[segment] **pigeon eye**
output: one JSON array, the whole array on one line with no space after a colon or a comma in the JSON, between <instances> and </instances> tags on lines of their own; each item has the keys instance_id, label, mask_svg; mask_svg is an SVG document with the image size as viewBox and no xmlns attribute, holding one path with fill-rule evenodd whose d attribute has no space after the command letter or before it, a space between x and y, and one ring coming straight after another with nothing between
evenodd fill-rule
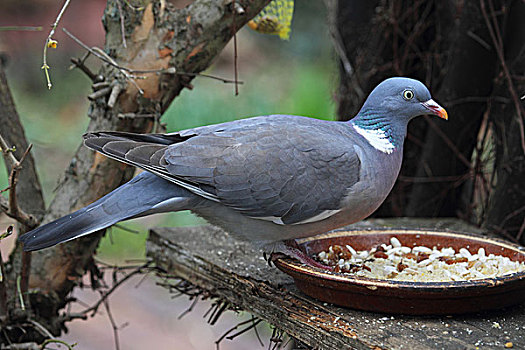
<instances>
[{"instance_id":1,"label":"pigeon eye","mask_svg":"<svg viewBox=\"0 0 525 350\"><path fill-rule=\"evenodd\" d=\"M414 96L414 92L410 90L405 90L403 93L403 98L406 100L411 100Z\"/></svg>"}]
</instances>

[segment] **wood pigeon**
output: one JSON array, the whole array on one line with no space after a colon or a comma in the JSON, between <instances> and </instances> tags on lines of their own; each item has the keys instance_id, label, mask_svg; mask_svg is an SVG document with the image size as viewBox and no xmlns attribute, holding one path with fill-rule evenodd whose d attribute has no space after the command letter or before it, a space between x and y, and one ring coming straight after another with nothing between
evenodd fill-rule
<instances>
[{"instance_id":1,"label":"wood pigeon","mask_svg":"<svg viewBox=\"0 0 525 350\"><path fill-rule=\"evenodd\" d=\"M290 243L295 239L312 236L362 220L374 212L386 198L393 186L401 167L404 141L409 120L419 115L432 114L447 119L447 112L433 100L427 88L418 80L397 77L384 80L370 94L358 114L348 122L321 120L297 116L283 115L262 116L195 128L167 134L135 134L123 132L93 132L84 135L84 145L109 157L146 170L130 181L85 208L28 232L20 237L26 251L42 249L106 228L120 221L162 212L189 210L237 237L253 242L267 252L281 252L309 263L313 262Z\"/></svg>"}]
</instances>

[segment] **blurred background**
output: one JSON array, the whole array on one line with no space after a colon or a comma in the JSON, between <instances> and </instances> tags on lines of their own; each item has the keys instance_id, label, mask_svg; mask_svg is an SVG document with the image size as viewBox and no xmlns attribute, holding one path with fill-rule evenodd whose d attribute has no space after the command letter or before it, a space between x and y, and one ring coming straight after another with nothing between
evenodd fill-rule
<instances>
[{"instance_id":1,"label":"blurred background","mask_svg":"<svg viewBox=\"0 0 525 350\"><path fill-rule=\"evenodd\" d=\"M237 35L239 62L240 95L234 96L234 86L199 76L193 82L194 90L185 90L176 99L162 119L169 131L228 121L251 116L280 113L301 115L326 119L335 119L334 95L337 88L338 69L326 23L326 10L322 1L296 1L290 41L282 41L276 36L264 35L245 28ZM29 141L33 144L37 167L47 203L51 200L55 187L81 141L81 136L88 124L87 111L91 82L79 70L69 70L71 57L81 57L85 52L59 29L54 37L58 42L58 49L48 51L48 63L51 67L53 88L48 91L41 66L43 46L50 27L63 3L47 0L18 1L14 0L1 0L0 25L43 26L41 32L0 32L0 52L6 53L8 60L7 70L8 80ZM177 317L188 308L191 302L184 296L173 300L164 288L156 286L154 277L150 276L139 284L140 277L123 285L109 298L113 315L118 325L124 325L120 332L121 349L215 349L214 342L228 329L250 316L230 312L224 315L215 326L209 326L202 316L209 307L209 302L202 301L180 321ZM174 226L201 225L204 221L187 212L154 216L123 223L124 229L117 227L110 229L101 243L95 258L102 262L112 264L123 264L145 258L145 244L148 228L156 226ZM104 31L100 20L106 4L105 0L72 1L59 26L66 28L88 45L104 47ZM61 338L71 343L78 342L78 349L109 349L114 347L112 328L105 312L101 310L93 319L69 322L69 332ZM233 48L231 42L206 73L233 79ZM260 347L253 332L249 332L232 341L222 341L220 349L250 349ZM91 304L100 296L88 289L77 288L72 294L84 303ZM1 244L3 257L7 257L13 243L13 236ZM266 325L258 327L266 346L272 330ZM0 172L0 189L7 188L7 175L2 164ZM0 232L14 222L5 216L0 216ZM100 63L90 58L88 62L95 72ZM177 6L183 6L190 1L170 1Z\"/></svg>"}]
</instances>

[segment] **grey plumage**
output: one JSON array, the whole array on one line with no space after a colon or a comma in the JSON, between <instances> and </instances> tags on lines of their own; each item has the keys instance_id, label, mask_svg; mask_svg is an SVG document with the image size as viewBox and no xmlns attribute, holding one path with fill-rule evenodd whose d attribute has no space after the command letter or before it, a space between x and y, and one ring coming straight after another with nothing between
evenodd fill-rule
<instances>
[{"instance_id":1,"label":"grey plumage","mask_svg":"<svg viewBox=\"0 0 525 350\"><path fill-rule=\"evenodd\" d=\"M88 133L84 137L86 146L114 159L139 167L147 171L93 204L57 221L38 228L21 237L25 250L41 249L108 226L125 219L157 212L189 209L213 223L238 236L263 246L267 246L279 241L314 235L363 219L376 209L391 190L401 165L402 147L408 121L415 116L422 114L443 114L443 110L431 100L427 89L419 81L403 78L393 78L384 82L374 90L356 118L350 122L332 122L294 116L278 115L251 118L222 124L201 127L170 134L136 134L113 132ZM414 93L413 98L406 99L407 88Z\"/></svg>"}]
</instances>

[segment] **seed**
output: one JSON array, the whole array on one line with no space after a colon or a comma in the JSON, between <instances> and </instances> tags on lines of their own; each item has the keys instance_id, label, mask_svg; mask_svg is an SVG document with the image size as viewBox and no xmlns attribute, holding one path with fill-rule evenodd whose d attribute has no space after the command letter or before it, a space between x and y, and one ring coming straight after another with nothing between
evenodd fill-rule
<instances>
[{"instance_id":1,"label":"seed","mask_svg":"<svg viewBox=\"0 0 525 350\"><path fill-rule=\"evenodd\" d=\"M412 253L407 253L405 256L405 258L409 259L416 260L417 258L416 254Z\"/></svg>"},{"instance_id":2,"label":"seed","mask_svg":"<svg viewBox=\"0 0 525 350\"><path fill-rule=\"evenodd\" d=\"M423 261L429 259L430 254L421 252L417 255L417 259L416 260L418 263Z\"/></svg>"},{"instance_id":3,"label":"seed","mask_svg":"<svg viewBox=\"0 0 525 350\"><path fill-rule=\"evenodd\" d=\"M334 245L333 247L332 245L333 252L337 255L335 256L339 256L343 251L343 248L342 247L338 245Z\"/></svg>"},{"instance_id":4,"label":"seed","mask_svg":"<svg viewBox=\"0 0 525 350\"><path fill-rule=\"evenodd\" d=\"M408 268L408 265L404 264L400 262L399 264L398 262L397 269L400 273L401 272L407 268Z\"/></svg>"},{"instance_id":5,"label":"seed","mask_svg":"<svg viewBox=\"0 0 525 350\"><path fill-rule=\"evenodd\" d=\"M383 251L376 251L378 252L374 253L374 257L377 258L388 259L388 255Z\"/></svg>"},{"instance_id":6,"label":"seed","mask_svg":"<svg viewBox=\"0 0 525 350\"><path fill-rule=\"evenodd\" d=\"M391 245L394 247L400 247L402 246L400 242L396 237L392 237L390 240Z\"/></svg>"},{"instance_id":7,"label":"seed","mask_svg":"<svg viewBox=\"0 0 525 350\"><path fill-rule=\"evenodd\" d=\"M391 245L381 244L369 250L356 251L350 246L344 246L333 245L323 252L318 253L315 258L323 263L334 267L334 272L348 273L371 278L431 282L464 281L488 278L492 278L525 271L525 262L513 261L507 257L494 254L486 255L485 248L480 248L473 254L468 250L469 246L459 249L457 254L452 247L445 247L438 249L435 245L432 249L422 246L418 246L412 249L406 246L398 246L396 240L390 240Z\"/></svg>"}]
</instances>

